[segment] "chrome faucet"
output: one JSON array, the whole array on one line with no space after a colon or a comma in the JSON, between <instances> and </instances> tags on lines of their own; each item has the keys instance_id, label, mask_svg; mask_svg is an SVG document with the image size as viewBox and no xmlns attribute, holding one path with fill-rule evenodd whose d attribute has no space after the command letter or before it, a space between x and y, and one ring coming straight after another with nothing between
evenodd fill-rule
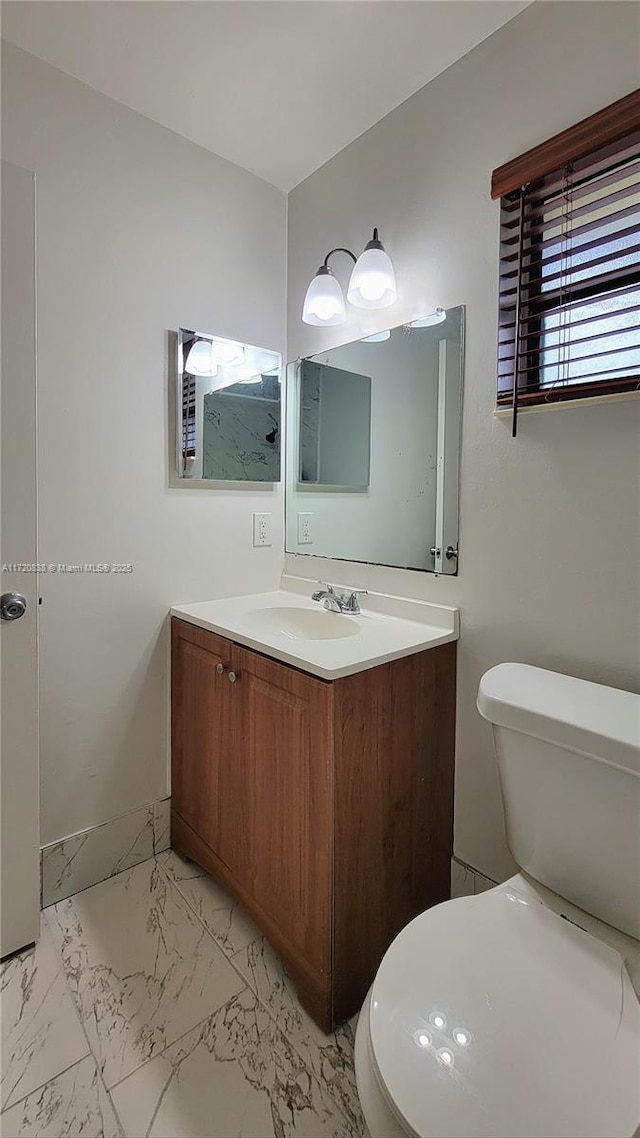
<instances>
[{"instance_id":1,"label":"chrome faucet","mask_svg":"<svg viewBox=\"0 0 640 1138\"><path fill-rule=\"evenodd\" d=\"M356 615L360 613L360 607L357 596L367 594L367 590L357 589L350 592L335 590L333 586L322 581L317 581L321 588L313 592L312 601L323 602L324 608L332 612Z\"/></svg>"}]
</instances>

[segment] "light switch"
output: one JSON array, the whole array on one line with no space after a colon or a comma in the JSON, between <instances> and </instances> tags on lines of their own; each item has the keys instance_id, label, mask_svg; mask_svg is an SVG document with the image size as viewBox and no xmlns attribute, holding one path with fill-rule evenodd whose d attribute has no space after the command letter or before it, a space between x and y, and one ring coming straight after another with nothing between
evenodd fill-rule
<instances>
[{"instance_id":1,"label":"light switch","mask_svg":"<svg viewBox=\"0 0 640 1138\"><path fill-rule=\"evenodd\" d=\"M253 513L253 547L272 546L272 513Z\"/></svg>"}]
</instances>

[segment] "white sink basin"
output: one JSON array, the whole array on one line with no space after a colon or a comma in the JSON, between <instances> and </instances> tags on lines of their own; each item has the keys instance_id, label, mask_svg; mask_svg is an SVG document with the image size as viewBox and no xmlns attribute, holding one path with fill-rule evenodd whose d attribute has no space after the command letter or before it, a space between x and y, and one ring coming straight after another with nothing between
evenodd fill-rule
<instances>
[{"instance_id":1,"label":"white sink basin","mask_svg":"<svg viewBox=\"0 0 640 1138\"><path fill-rule=\"evenodd\" d=\"M244 621L246 629L250 629L256 634L268 634L278 633L295 640L323 640L340 639L357 635L360 630L358 622L347 615L333 613L324 609L312 609L290 606L275 606L252 610L246 613Z\"/></svg>"},{"instance_id":2,"label":"white sink basin","mask_svg":"<svg viewBox=\"0 0 640 1138\"><path fill-rule=\"evenodd\" d=\"M226 639L328 681L336 680L417 652L454 641L458 638L458 618L456 609L369 592L366 607L361 615L331 613L310 599L311 581L284 576L283 582L291 583L292 587L172 607L172 615Z\"/></svg>"}]
</instances>

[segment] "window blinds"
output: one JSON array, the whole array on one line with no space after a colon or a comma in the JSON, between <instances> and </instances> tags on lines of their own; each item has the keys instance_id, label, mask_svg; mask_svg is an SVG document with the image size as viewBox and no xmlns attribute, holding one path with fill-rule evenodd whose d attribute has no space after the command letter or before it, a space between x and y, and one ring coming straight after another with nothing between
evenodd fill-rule
<instances>
[{"instance_id":1,"label":"window blinds","mask_svg":"<svg viewBox=\"0 0 640 1138\"><path fill-rule=\"evenodd\" d=\"M559 163L542 174L533 167L533 176L520 187L508 190L501 198L500 277L498 351L498 405L514 403L514 434L517 406L621 392L640 387L640 121L614 140ZM553 139L549 146L556 161L559 155Z\"/></svg>"}]
</instances>

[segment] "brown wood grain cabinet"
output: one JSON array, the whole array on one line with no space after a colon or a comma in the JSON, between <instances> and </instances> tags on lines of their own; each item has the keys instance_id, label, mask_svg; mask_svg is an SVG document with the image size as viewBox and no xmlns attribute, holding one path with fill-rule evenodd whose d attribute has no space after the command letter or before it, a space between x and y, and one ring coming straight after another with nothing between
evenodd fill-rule
<instances>
[{"instance_id":1,"label":"brown wood grain cabinet","mask_svg":"<svg viewBox=\"0 0 640 1138\"><path fill-rule=\"evenodd\" d=\"M297 987L300 1001L326 1032L359 1010L385 950L401 928L421 911L448 898L452 848L456 645L452 642L329 683L174 617L172 621L172 843L176 851L200 864L238 898L272 944Z\"/></svg>"}]
</instances>

